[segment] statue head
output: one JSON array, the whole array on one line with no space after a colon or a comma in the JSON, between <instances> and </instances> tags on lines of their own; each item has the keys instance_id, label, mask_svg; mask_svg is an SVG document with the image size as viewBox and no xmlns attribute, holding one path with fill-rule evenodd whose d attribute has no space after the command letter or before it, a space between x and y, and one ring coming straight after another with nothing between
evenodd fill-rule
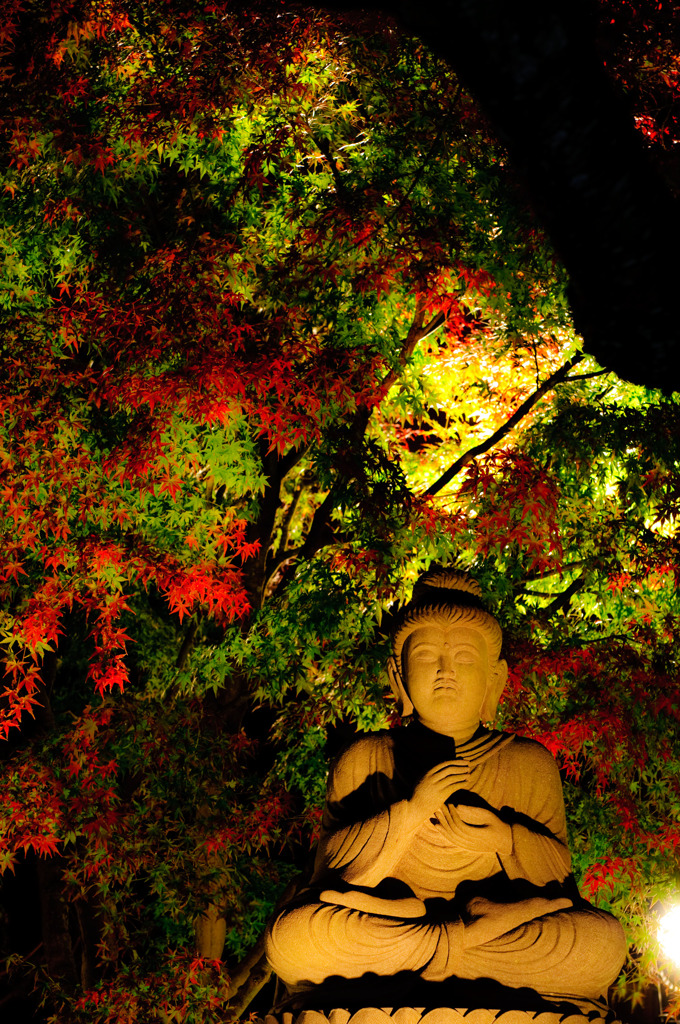
<instances>
[{"instance_id":1,"label":"statue head","mask_svg":"<svg viewBox=\"0 0 680 1024\"><path fill-rule=\"evenodd\" d=\"M481 590L476 581L455 570L439 568L424 574L417 582L410 602L403 608L393 635L393 655L388 666L391 684L403 715L415 714L424 720L433 716L443 725L447 715L454 721L462 715L466 722L492 722L507 678L507 664L500 659L502 632L495 618L484 609L481 599ZM434 689L437 699L434 703L428 699Z\"/></svg>"}]
</instances>

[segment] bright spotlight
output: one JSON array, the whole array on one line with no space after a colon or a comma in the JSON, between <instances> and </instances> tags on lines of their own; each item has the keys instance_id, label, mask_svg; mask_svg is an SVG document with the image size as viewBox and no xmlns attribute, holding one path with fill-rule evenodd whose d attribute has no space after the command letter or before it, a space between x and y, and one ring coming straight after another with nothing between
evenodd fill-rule
<instances>
[{"instance_id":1,"label":"bright spotlight","mask_svg":"<svg viewBox=\"0 0 680 1024\"><path fill-rule=\"evenodd\" d=\"M661 949L667 958L676 966L680 967L680 904L669 910L661 919L659 923L658 933L658 937Z\"/></svg>"}]
</instances>

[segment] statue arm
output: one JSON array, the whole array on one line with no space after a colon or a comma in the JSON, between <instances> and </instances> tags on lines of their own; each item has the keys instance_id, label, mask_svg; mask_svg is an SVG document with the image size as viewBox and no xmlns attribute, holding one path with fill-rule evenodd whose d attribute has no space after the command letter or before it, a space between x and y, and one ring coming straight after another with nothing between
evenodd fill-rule
<instances>
[{"instance_id":1,"label":"statue arm","mask_svg":"<svg viewBox=\"0 0 680 1024\"><path fill-rule=\"evenodd\" d=\"M503 867L510 878L525 878L537 885L541 886L555 880L562 882L571 874L571 860L568 848L561 842L553 838L537 834L522 825L513 825L513 851L511 857L502 859Z\"/></svg>"},{"instance_id":2,"label":"statue arm","mask_svg":"<svg viewBox=\"0 0 680 1024\"><path fill-rule=\"evenodd\" d=\"M523 749L521 763L513 766L513 777L517 779L518 791L510 803L521 812L518 820L512 824L512 852L501 857L502 866L510 878L525 878L539 886L555 881L563 882L571 872L571 858L567 842L566 821L561 781L555 761L547 750L536 742Z\"/></svg>"},{"instance_id":3,"label":"statue arm","mask_svg":"<svg viewBox=\"0 0 680 1024\"><path fill-rule=\"evenodd\" d=\"M373 887L388 876L407 848L416 829L409 800L379 801L376 790L389 787L393 771L393 761L389 744L383 737L363 739L352 745L331 769L319 843L315 862L314 881L321 881L327 872L337 872L347 884ZM357 813L360 807L364 813Z\"/></svg>"}]
</instances>

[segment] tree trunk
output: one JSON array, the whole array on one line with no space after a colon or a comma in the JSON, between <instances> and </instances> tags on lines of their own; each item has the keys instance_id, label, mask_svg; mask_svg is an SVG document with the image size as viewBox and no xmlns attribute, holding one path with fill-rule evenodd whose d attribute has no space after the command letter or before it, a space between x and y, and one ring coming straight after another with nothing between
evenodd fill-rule
<instances>
[{"instance_id":1,"label":"tree trunk","mask_svg":"<svg viewBox=\"0 0 680 1024\"><path fill-rule=\"evenodd\" d=\"M64 897L62 883L63 858L54 856L49 858L36 860L36 867L40 897L42 938L47 970L50 975L58 980L69 990L74 990L80 980L80 971L77 965L69 923L69 905Z\"/></svg>"}]
</instances>

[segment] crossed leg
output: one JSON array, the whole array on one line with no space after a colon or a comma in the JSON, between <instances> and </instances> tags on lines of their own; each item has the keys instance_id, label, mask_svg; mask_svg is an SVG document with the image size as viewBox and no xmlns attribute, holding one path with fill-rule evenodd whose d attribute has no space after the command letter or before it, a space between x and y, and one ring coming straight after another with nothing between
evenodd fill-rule
<instances>
[{"instance_id":1,"label":"crossed leg","mask_svg":"<svg viewBox=\"0 0 680 1024\"><path fill-rule=\"evenodd\" d=\"M406 920L373 914L328 903L314 903L281 912L269 928L266 943L267 956L273 968L290 989L320 984L328 977L358 978L369 972L384 976L412 970L428 981L442 981L452 977L469 979L490 978L510 987L531 987L540 992L594 998L601 995L618 974L627 950L621 926L611 915L592 909L562 909L537 917L526 903L503 906L504 932L490 913L480 915L468 925L458 921L431 924L425 918Z\"/></svg>"}]
</instances>

